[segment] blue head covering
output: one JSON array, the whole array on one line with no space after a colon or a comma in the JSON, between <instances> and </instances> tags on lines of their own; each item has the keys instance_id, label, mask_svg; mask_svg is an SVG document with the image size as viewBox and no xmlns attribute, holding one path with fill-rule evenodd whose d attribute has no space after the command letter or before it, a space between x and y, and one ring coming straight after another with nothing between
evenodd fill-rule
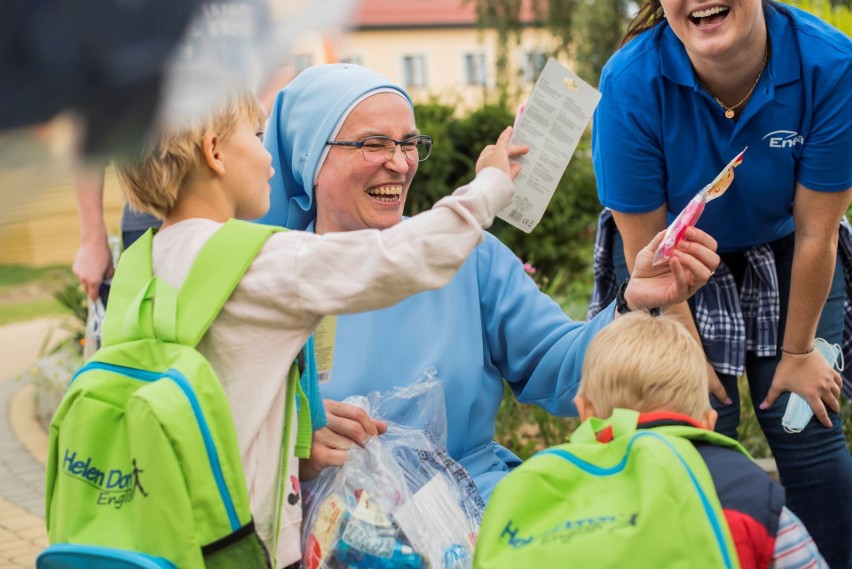
<instances>
[{"instance_id":1,"label":"blue head covering","mask_svg":"<svg viewBox=\"0 0 852 569\"><path fill-rule=\"evenodd\" d=\"M316 220L316 209L313 188L315 177L326 148L326 143L342 123L354 104L370 93L379 90L396 90L413 106L409 94L383 76L360 66L348 64L329 64L306 69L277 94L269 119L264 138L264 145L271 154L275 174L271 180L270 210L259 222L303 230Z\"/></svg>"}]
</instances>

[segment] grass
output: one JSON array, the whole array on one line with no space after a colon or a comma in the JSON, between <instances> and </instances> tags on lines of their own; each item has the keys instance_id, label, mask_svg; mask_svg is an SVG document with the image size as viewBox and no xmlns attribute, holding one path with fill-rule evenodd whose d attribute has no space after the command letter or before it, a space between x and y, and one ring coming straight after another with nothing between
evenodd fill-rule
<instances>
[{"instance_id":1,"label":"grass","mask_svg":"<svg viewBox=\"0 0 852 569\"><path fill-rule=\"evenodd\" d=\"M33 319L45 316L61 315L67 313L67 309L63 305L53 298L49 298L21 303L7 304L0 304L0 325L4 325Z\"/></svg>"},{"instance_id":2,"label":"grass","mask_svg":"<svg viewBox=\"0 0 852 569\"><path fill-rule=\"evenodd\" d=\"M0 265L0 292L4 292L15 286L36 283L46 280L52 280L59 275L66 275L71 274L70 267L63 265L54 265L43 267L31 267L20 265Z\"/></svg>"},{"instance_id":3,"label":"grass","mask_svg":"<svg viewBox=\"0 0 852 569\"><path fill-rule=\"evenodd\" d=\"M40 317L67 313L67 309L53 297L54 293L64 287L74 277L69 267L56 265L44 267L29 267L18 265L0 265L0 325L33 319Z\"/></svg>"}]
</instances>

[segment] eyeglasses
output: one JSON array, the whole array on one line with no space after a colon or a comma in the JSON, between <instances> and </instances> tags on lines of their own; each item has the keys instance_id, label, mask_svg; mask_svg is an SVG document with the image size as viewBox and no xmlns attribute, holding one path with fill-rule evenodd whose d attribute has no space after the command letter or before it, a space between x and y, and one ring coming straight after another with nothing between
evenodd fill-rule
<instances>
[{"instance_id":1,"label":"eyeglasses","mask_svg":"<svg viewBox=\"0 0 852 569\"><path fill-rule=\"evenodd\" d=\"M409 162L423 162L430 156L432 145L432 137L425 135L413 136L399 142L389 137L376 135L368 137L360 141L327 141L327 145L361 149L364 159L370 164L382 164L392 159L397 146L400 146L404 156Z\"/></svg>"}]
</instances>

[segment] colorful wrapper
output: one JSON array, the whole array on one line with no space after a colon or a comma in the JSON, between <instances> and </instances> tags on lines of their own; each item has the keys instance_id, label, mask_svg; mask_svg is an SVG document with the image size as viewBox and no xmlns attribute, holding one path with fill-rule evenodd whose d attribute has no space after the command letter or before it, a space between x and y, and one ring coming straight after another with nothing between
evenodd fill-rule
<instances>
[{"instance_id":1,"label":"colorful wrapper","mask_svg":"<svg viewBox=\"0 0 852 569\"><path fill-rule=\"evenodd\" d=\"M703 212L707 203L723 195L734 179L734 168L741 164L743 155L747 149L747 146L721 170L714 180L703 188L696 194L668 227L661 243L655 253L652 265L658 265L668 261L671 257L671 253L684 236L687 229L695 225Z\"/></svg>"}]
</instances>

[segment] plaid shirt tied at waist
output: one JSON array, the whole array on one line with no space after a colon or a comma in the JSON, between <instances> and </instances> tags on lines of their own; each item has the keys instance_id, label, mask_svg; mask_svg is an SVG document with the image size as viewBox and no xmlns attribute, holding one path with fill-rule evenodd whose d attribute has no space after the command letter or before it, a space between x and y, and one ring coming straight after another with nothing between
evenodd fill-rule
<instances>
[{"instance_id":1,"label":"plaid shirt tied at waist","mask_svg":"<svg viewBox=\"0 0 852 569\"><path fill-rule=\"evenodd\" d=\"M706 285L697 291L693 298L693 313L706 355L717 373L738 376L744 373L746 352L752 352L761 357L775 356L779 348L778 327L780 315L778 285L774 254L770 246L764 244L742 251L747 261L741 289L738 291L733 275L725 264L721 263ZM618 287L613 260L614 239L617 229L610 209L604 209L599 218L594 251L594 286L587 318L591 318L612 302ZM839 249L844 266L846 293L844 304L844 325L842 347L844 361L852 361L852 264L852 227L844 217L839 229ZM843 392L847 398L852 398L852 380L844 375Z\"/></svg>"}]
</instances>

